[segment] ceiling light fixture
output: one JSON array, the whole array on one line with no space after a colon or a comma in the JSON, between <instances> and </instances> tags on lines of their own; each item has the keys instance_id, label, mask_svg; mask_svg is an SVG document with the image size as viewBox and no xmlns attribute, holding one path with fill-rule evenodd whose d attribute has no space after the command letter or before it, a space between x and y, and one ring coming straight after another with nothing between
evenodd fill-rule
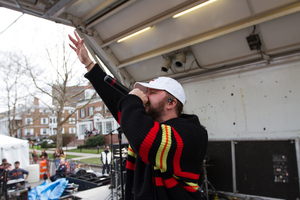
<instances>
[{"instance_id":1,"label":"ceiling light fixture","mask_svg":"<svg viewBox=\"0 0 300 200\"><path fill-rule=\"evenodd\" d=\"M197 9L204 6L209 4L217 0L209 0L207 1L206 1L196 6L184 11L177 14L172 17L175 18L176 18L187 13Z\"/></svg>"},{"instance_id":2,"label":"ceiling light fixture","mask_svg":"<svg viewBox=\"0 0 300 200\"><path fill-rule=\"evenodd\" d=\"M118 43L123 41L136 35L141 33L150 29L152 27L148 27L146 28L145 28L132 34L121 39L117 41Z\"/></svg>"},{"instance_id":3,"label":"ceiling light fixture","mask_svg":"<svg viewBox=\"0 0 300 200\"><path fill-rule=\"evenodd\" d=\"M168 71L171 66L172 61L171 60L170 58L166 58L163 65L162 64L161 71L165 72L169 72Z\"/></svg>"},{"instance_id":4,"label":"ceiling light fixture","mask_svg":"<svg viewBox=\"0 0 300 200\"><path fill-rule=\"evenodd\" d=\"M186 62L186 54L183 52L182 52L176 55L175 63L174 61L175 66L179 68L183 67Z\"/></svg>"}]
</instances>

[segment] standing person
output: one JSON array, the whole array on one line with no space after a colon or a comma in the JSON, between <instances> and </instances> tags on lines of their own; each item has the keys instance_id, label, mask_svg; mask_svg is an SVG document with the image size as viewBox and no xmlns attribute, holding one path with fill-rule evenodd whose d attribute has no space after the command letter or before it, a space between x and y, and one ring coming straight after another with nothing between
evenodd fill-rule
<instances>
[{"instance_id":1,"label":"standing person","mask_svg":"<svg viewBox=\"0 0 300 200\"><path fill-rule=\"evenodd\" d=\"M40 154L40 158L48 160L46 159L48 159L48 155L45 150L46 149L42 149L42 153Z\"/></svg>"},{"instance_id":2,"label":"standing person","mask_svg":"<svg viewBox=\"0 0 300 200\"><path fill-rule=\"evenodd\" d=\"M59 166L60 160L60 154L59 154L57 149L56 148L54 154L53 152L53 157L56 168Z\"/></svg>"},{"instance_id":3,"label":"standing person","mask_svg":"<svg viewBox=\"0 0 300 200\"><path fill-rule=\"evenodd\" d=\"M16 179L24 178L24 174L28 175L25 177L25 181L28 178L29 174L29 172L28 171L23 169L18 166L20 166L20 162L18 161L17 161L14 163L15 167L13 170L9 171L9 177L11 180Z\"/></svg>"},{"instance_id":4,"label":"standing person","mask_svg":"<svg viewBox=\"0 0 300 200\"><path fill-rule=\"evenodd\" d=\"M65 160L66 156L66 154L63 150L62 148L60 151L60 160Z\"/></svg>"},{"instance_id":5,"label":"standing person","mask_svg":"<svg viewBox=\"0 0 300 200\"><path fill-rule=\"evenodd\" d=\"M9 163L8 163L6 158L3 158L2 160L2 164L0 166L0 170L8 169L7 170L9 171L13 169L12 165Z\"/></svg>"},{"instance_id":6,"label":"standing person","mask_svg":"<svg viewBox=\"0 0 300 200\"><path fill-rule=\"evenodd\" d=\"M55 175L51 176L50 179L53 183L56 180L66 176L67 166L66 167L65 162L64 160L60 160L60 163L57 169L56 168L56 172Z\"/></svg>"},{"instance_id":7,"label":"standing person","mask_svg":"<svg viewBox=\"0 0 300 200\"><path fill-rule=\"evenodd\" d=\"M102 163L103 163L102 175L103 174L105 173L105 168L108 175L110 172L111 155L111 151L109 150L109 146L105 146L104 152L103 150L100 157Z\"/></svg>"},{"instance_id":8,"label":"standing person","mask_svg":"<svg viewBox=\"0 0 300 200\"><path fill-rule=\"evenodd\" d=\"M10 163L8 163L6 158L3 158L2 160L2 164L0 166L0 188L2 184L2 183L4 180L4 173L7 172L11 171L13 168Z\"/></svg>"},{"instance_id":9,"label":"standing person","mask_svg":"<svg viewBox=\"0 0 300 200\"><path fill-rule=\"evenodd\" d=\"M9 168L12 166L7 162L4 162L3 164L3 161L1 166L0 169L0 188L2 187L2 190L0 190L0 194L1 192L3 195L4 190L4 186L3 188L2 186L2 182L8 181L9 179L8 174L10 170ZM0 195L1 197L1 193Z\"/></svg>"},{"instance_id":10,"label":"standing person","mask_svg":"<svg viewBox=\"0 0 300 200\"><path fill-rule=\"evenodd\" d=\"M34 143L31 139L30 144L30 145L33 149L34 147Z\"/></svg>"},{"instance_id":11,"label":"standing person","mask_svg":"<svg viewBox=\"0 0 300 200\"><path fill-rule=\"evenodd\" d=\"M32 155L32 164L37 164L38 162L38 156L36 150L37 149L34 149Z\"/></svg>"},{"instance_id":12,"label":"standing person","mask_svg":"<svg viewBox=\"0 0 300 200\"><path fill-rule=\"evenodd\" d=\"M126 178L125 199L155 199L164 200L173 199L188 200L201 199L201 195L198 189L198 182L207 146L208 137L205 128L201 125L197 116L193 115L182 114L183 106L185 103L185 93L183 87L174 79L166 77L161 77L154 79L148 83L136 83L133 90L127 95L123 95L117 91L104 81L106 74L99 66L91 61L83 44L84 39L80 39L75 32L76 39L69 37L74 46L70 45L72 49L76 52L80 60L85 66L88 72L85 76L91 83L114 117L120 124L130 144L128 154Z\"/></svg>"}]
</instances>

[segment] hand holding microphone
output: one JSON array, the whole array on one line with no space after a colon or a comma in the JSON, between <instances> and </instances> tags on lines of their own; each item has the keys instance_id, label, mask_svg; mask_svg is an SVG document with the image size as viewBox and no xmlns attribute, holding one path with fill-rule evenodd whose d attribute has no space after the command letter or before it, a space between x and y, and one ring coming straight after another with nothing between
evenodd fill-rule
<instances>
[{"instance_id":1,"label":"hand holding microphone","mask_svg":"<svg viewBox=\"0 0 300 200\"><path fill-rule=\"evenodd\" d=\"M144 107L148 101L148 99L146 95L141 90L137 88L133 89L129 94L132 94L137 96L142 100Z\"/></svg>"},{"instance_id":2,"label":"hand holding microphone","mask_svg":"<svg viewBox=\"0 0 300 200\"><path fill-rule=\"evenodd\" d=\"M106 75L104 79L104 81L117 90L124 95L131 94L133 94L137 96L143 101L143 105L145 105L148 101L148 99L146 95L139 89L138 88L134 89L131 91L120 83L115 79L108 75Z\"/></svg>"}]
</instances>

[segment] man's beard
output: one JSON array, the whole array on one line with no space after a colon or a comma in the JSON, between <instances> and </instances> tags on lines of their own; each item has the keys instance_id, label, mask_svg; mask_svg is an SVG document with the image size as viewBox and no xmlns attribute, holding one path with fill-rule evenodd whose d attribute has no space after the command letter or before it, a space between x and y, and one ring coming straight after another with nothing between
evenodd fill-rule
<instances>
[{"instance_id":1,"label":"man's beard","mask_svg":"<svg viewBox=\"0 0 300 200\"><path fill-rule=\"evenodd\" d=\"M150 104L149 105L148 111L146 111L149 116L155 121L159 121L159 120L161 117L162 116L165 105L165 101L163 101L165 100L161 101L155 106L154 104L154 106Z\"/></svg>"}]
</instances>

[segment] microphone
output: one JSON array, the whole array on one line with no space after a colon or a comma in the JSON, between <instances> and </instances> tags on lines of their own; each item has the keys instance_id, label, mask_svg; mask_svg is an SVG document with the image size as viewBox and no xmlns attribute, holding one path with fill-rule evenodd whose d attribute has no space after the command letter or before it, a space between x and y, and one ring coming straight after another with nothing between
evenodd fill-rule
<instances>
[{"instance_id":1,"label":"microphone","mask_svg":"<svg viewBox=\"0 0 300 200\"><path fill-rule=\"evenodd\" d=\"M104 79L104 81L124 95L127 95L130 91L129 89L124 86L115 79L108 75L106 75Z\"/></svg>"}]
</instances>

